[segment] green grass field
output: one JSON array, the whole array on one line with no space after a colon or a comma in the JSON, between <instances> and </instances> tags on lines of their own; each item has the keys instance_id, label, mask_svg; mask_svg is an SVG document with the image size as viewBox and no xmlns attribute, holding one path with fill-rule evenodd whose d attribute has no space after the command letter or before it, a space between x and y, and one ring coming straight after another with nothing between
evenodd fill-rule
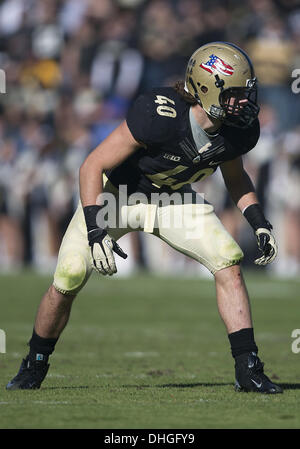
<instances>
[{"instance_id":1,"label":"green grass field","mask_svg":"<svg viewBox=\"0 0 300 449\"><path fill-rule=\"evenodd\" d=\"M166 278L143 275L126 279L100 278L95 273L74 304L70 321L62 336L50 361L49 373L40 390L28 391L5 391L5 384L16 374L22 358L27 351L26 343L31 336L33 321L40 298L50 283L50 278L26 273L13 276L0 276L1 294L0 326L6 333L6 353L0 355L0 428L72 429L85 428L110 429L139 429L300 428L300 353L294 354L291 349L293 329L300 328L299 302L300 280L281 281L251 274L245 276L251 297L256 339L267 375L285 388L284 394L273 396L234 392L234 368L226 333L217 311L214 284L211 280Z\"/></svg>"}]
</instances>

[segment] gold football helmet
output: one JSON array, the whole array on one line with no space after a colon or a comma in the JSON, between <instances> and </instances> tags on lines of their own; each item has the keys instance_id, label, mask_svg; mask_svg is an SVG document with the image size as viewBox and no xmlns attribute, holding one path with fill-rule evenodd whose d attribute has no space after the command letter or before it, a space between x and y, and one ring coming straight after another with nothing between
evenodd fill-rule
<instances>
[{"instance_id":1,"label":"gold football helmet","mask_svg":"<svg viewBox=\"0 0 300 449\"><path fill-rule=\"evenodd\" d=\"M257 104L257 80L255 76L253 66L249 58L246 53L234 44L223 42L214 42L202 46L195 51L188 62L185 79L185 90L193 96L207 113L212 117L220 120L227 125L241 127L248 127L257 118L259 111L259 107Z\"/></svg>"}]
</instances>

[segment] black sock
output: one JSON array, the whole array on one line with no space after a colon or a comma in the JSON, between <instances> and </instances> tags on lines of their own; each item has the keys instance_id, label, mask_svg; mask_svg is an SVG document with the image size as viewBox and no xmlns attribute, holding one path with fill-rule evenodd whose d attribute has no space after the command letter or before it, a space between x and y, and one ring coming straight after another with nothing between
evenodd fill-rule
<instances>
[{"instance_id":1,"label":"black sock","mask_svg":"<svg viewBox=\"0 0 300 449\"><path fill-rule=\"evenodd\" d=\"M33 361L38 360L47 362L49 357L52 353L59 338L45 338L41 337L33 330L32 336L29 342L30 350L29 355L29 359Z\"/></svg>"},{"instance_id":2,"label":"black sock","mask_svg":"<svg viewBox=\"0 0 300 449\"><path fill-rule=\"evenodd\" d=\"M235 358L243 354L246 354L254 351L257 355L258 349L255 343L254 336L253 328L245 328L235 332L228 335L231 347L232 356Z\"/></svg>"}]
</instances>

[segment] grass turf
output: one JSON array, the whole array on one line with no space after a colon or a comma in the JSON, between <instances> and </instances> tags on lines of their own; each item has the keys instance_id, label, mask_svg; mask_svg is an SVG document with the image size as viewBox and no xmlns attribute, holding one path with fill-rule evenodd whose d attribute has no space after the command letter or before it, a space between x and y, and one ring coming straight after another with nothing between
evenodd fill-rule
<instances>
[{"instance_id":1,"label":"grass turf","mask_svg":"<svg viewBox=\"0 0 300 449\"><path fill-rule=\"evenodd\" d=\"M66 429L90 428L107 429L133 429L300 428L300 376L299 367L300 355L291 351L293 329L299 328L299 296L300 282L295 280L279 281L264 276L245 274L251 300L255 333L261 359L265 362L265 373L285 389L284 394L271 396L252 393L236 393L233 388L234 370L226 333L217 311L214 284L211 280L166 278L143 275L127 278L100 278L95 274L77 298L72 310L71 318L50 360L50 371L40 390L28 391L5 391L5 384L16 374L22 358L28 350L26 343L30 337L37 306L51 279L30 273L0 277L1 293L0 328L5 329L7 341L5 354L0 354L0 429L7 429Z\"/></svg>"}]
</instances>

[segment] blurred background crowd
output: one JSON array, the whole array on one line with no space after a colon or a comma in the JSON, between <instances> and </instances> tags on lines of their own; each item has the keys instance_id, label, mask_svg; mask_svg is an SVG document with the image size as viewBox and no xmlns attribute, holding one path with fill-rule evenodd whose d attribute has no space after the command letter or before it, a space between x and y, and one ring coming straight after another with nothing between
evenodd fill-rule
<instances>
[{"instance_id":1,"label":"blurred background crowd","mask_svg":"<svg viewBox=\"0 0 300 449\"><path fill-rule=\"evenodd\" d=\"M243 158L246 168L255 183L267 217L272 222L279 245L279 257L268 270L278 276L300 276L300 92L300 21L300 0L144 0L0 0L0 68L6 73L6 92L0 92L0 273L29 266L44 272L51 272L54 268L61 239L78 200L78 170L86 155L110 133L125 117L129 106L140 92L159 85L170 85L183 78L187 61L195 49L209 41L227 41L235 43L248 52L254 64L259 83L261 138L255 149ZM125 275L140 269L179 275L207 274L198 264L178 254L154 237L137 232L122 238L121 247L131 255L126 262L118 259L119 273ZM245 253L244 265L253 268L256 246L252 230L227 196L219 172L194 187L206 195L227 228L241 245Z\"/></svg>"}]
</instances>

